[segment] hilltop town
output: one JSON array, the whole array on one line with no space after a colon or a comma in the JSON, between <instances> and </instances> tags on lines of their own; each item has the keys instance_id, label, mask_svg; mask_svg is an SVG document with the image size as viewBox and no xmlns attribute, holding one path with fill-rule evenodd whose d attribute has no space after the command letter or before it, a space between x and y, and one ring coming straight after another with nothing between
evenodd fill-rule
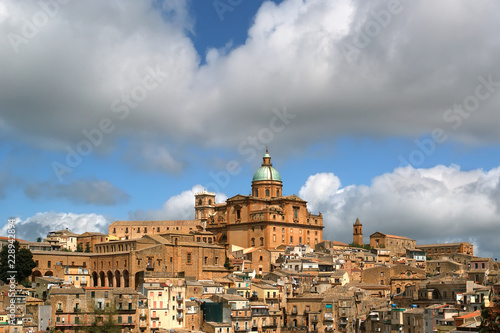
<instances>
[{"instance_id":1,"label":"hilltop town","mask_svg":"<svg viewBox=\"0 0 500 333\"><path fill-rule=\"evenodd\" d=\"M362 220L352 221L353 237L350 244L323 238L323 215L307 210L307 202L295 195L283 195L281 178L266 150L262 164L253 176L250 195L236 195L221 203L216 203L216 194L205 191L194 195L194 220L116 221L110 224L107 233L89 232L74 234L69 229L50 232L45 239L38 242L18 240L20 248L29 249L36 264L27 286L6 284L0 288L0 332L148 332L198 332L221 333L255 332L276 333L299 332L479 332L483 311L494 306L494 297L500 290L500 266L496 259L474 256L474 246L467 242L432 244L418 244L416 240L384 230L364 236ZM8 239L4 236L0 241L2 248L9 245Z\"/></svg>"}]
</instances>

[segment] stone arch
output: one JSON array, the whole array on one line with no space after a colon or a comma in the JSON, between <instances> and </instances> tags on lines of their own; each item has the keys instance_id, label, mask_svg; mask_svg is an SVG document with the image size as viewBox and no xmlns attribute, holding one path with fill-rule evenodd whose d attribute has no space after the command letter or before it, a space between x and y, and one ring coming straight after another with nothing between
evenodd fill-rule
<instances>
[{"instance_id":1,"label":"stone arch","mask_svg":"<svg viewBox=\"0 0 500 333\"><path fill-rule=\"evenodd\" d=\"M54 275L52 271L46 271L44 275L45 276L53 276Z\"/></svg>"},{"instance_id":2,"label":"stone arch","mask_svg":"<svg viewBox=\"0 0 500 333\"><path fill-rule=\"evenodd\" d=\"M41 277L42 275L40 271L39 270L35 270L34 272L33 270L32 277L32 282L35 282L36 278L37 277Z\"/></svg>"},{"instance_id":3,"label":"stone arch","mask_svg":"<svg viewBox=\"0 0 500 333\"><path fill-rule=\"evenodd\" d=\"M129 277L129 273L128 270L124 270L123 273L123 278L124 284L123 282L123 287L126 287L124 288L130 287Z\"/></svg>"},{"instance_id":4,"label":"stone arch","mask_svg":"<svg viewBox=\"0 0 500 333\"><path fill-rule=\"evenodd\" d=\"M107 286L109 287L113 287L113 279L114 281L113 273L110 271L108 271L107 274Z\"/></svg>"},{"instance_id":5,"label":"stone arch","mask_svg":"<svg viewBox=\"0 0 500 333\"><path fill-rule=\"evenodd\" d=\"M137 290L139 286L143 283L144 283L144 271L140 271L135 274L135 284L134 288Z\"/></svg>"},{"instance_id":6,"label":"stone arch","mask_svg":"<svg viewBox=\"0 0 500 333\"><path fill-rule=\"evenodd\" d=\"M98 287L99 283L98 279L98 275L97 272L93 272L92 275L92 286L94 287Z\"/></svg>"},{"instance_id":7,"label":"stone arch","mask_svg":"<svg viewBox=\"0 0 500 333\"><path fill-rule=\"evenodd\" d=\"M102 271L100 271L99 275L100 283L100 287L105 287L105 273Z\"/></svg>"},{"instance_id":8,"label":"stone arch","mask_svg":"<svg viewBox=\"0 0 500 333\"><path fill-rule=\"evenodd\" d=\"M221 234L219 241L219 243L223 244L227 243L227 236L224 232L224 234Z\"/></svg>"},{"instance_id":9,"label":"stone arch","mask_svg":"<svg viewBox=\"0 0 500 333\"><path fill-rule=\"evenodd\" d=\"M121 286L121 274L119 270L116 270L115 273L115 287L120 288Z\"/></svg>"}]
</instances>

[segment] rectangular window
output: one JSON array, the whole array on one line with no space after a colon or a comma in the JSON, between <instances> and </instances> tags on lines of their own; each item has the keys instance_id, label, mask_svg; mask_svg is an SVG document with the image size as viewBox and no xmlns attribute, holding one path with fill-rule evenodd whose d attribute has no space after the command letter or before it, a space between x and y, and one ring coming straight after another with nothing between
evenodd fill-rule
<instances>
[{"instance_id":1,"label":"rectangular window","mask_svg":"<svg viewBox=\"0 0 500 333\"><path fill-rule=\"evenodd\" d=\"M91 291L91 298L95 298L95 291Z\"/></svg>"},{"instance_id":2,"label":"rectangular window","mask_svg":"<svg viewBox=\"0 0 500 333\"><path fill-rule=\"evenodd\" d=\"M51 261L48 261L47 263L47 267L50 268L51 268Z\"/></svg>"},{"instance_id":3,"label":"rectangular window","mask_svg":"<svg viewBox=\"0 0 500 333\"><path fill-rule=\"evenodd\" d=\"M191 253L187 253L187 264L191 264Z\"/></svg>"}]
</instances>

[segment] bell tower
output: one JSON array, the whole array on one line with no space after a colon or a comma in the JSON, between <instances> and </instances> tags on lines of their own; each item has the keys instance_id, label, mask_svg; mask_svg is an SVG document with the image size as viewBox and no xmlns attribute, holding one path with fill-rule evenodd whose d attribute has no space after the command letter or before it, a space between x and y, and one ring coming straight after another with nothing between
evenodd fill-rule
<instances>
[{"instance_id":1,"label":"bell tower","mask_svg":"<svg viewBox=\"0 0 500 333\"><path fill-rule=\"evenodd\" d=\"M362 225L359 220L359 218L357 218L355 223L353 225L353 245L357 245L362 246L363 244L363 240Z\"/></svg>"},{"instance_id":2,"label":"bell tower","mask_svg":"<svg viewBox=\"0 0 500 333\"><path fill-rule=\"evenodd\" d=\"M195 193L195 219L201 221L201 225L205 231L208 221L209 223L208 219L213 217L214 213L215 198L216 194L215 193L207 192L205 188L204 191L199 193Z\"/></svg>"}]
</instances>

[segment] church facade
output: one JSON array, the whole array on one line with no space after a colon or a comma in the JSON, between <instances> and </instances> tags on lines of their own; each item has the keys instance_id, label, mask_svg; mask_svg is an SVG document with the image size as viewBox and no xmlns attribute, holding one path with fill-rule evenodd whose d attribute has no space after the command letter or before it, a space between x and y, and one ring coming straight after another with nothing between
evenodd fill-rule
<instances>
[{"instance_id":1,"label":"church facade","mask_svg":"<svg viewBox=\"0 0 500 333\"><path fill-rule=\"evenodd\" d=\"M273 249L281 245L309 245L313 247L323 241L323 219L321 213L315 215L307 210L307 202L295 195L283 196L282 192L283 184L278 171L272 166L271 157L266 149L262 165L254 174L251 185L252 189L251 195L237 195L227 199L225 203L215 204L215 193L205 192L195 194L195 217L206 230L215 233L217 242L228 245L234 245L246 248L251 247L262 247L268 249Z\"/></svg>"}]
</instances>

